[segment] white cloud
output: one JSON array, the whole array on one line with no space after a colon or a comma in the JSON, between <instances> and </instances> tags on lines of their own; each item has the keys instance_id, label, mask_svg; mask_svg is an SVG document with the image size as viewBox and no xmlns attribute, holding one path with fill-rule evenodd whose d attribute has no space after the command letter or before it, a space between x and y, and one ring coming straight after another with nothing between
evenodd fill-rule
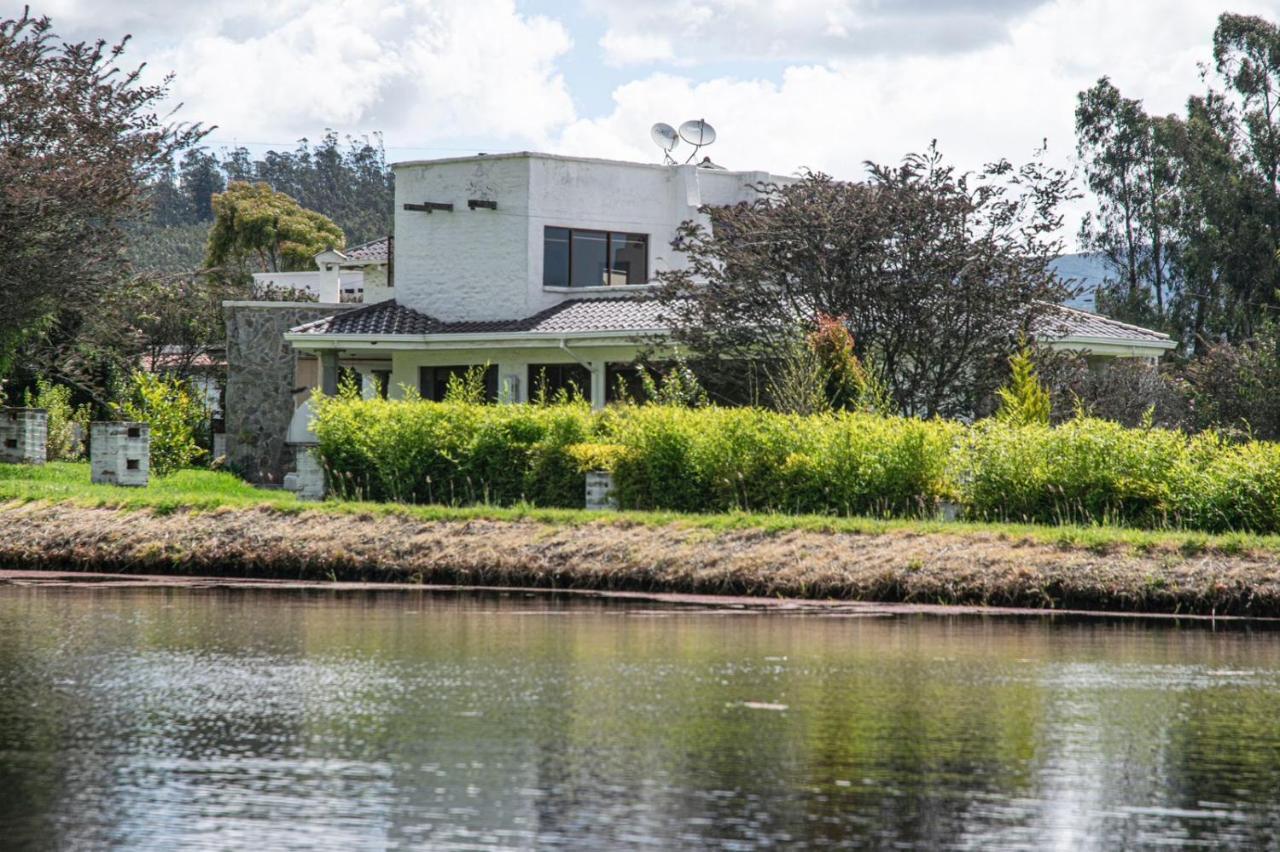
<instances>
[{"instance_id":1,"label":"white cloud","mask_svg":"<svg viewBox=\"0 0 1280 852\"><path fill-rule=\"evenodd\" d=\"M820 60L838 56L951 52L964 51L1005 38L1012 22L1049 0L848 0L775 0L769 3L746 0L688 0L684 2L638 3L633 0L587 0L587 8L605 19L608 29L601 43L608 56L610 46L625 42L661 42L674 46L674 57L687 64L738 59ZM621 63L642 63L671 58L642 51L622 51L606 60Z\"/></svg>"},{"instance_id":2,"label":"white cloud","mask_svg":"<svg viewBox=\"0 0 1280 852\"><path fill-rule=\"evenodd\" d=\"M104 0L120 9L104 9L98 0L56 0L55 28L70 33L101 31L104 25L138 27L141 37L129 58L146 57L156 74L173 70L172 100L186 104L178 116L220 126L219 138L275 142L316 135L326 126L345 131L379 130L415 146L462 137L519 140L521 145L541 144L576 116L569 90L555 64L573 44L564 25L546 17L519 14L513 0L290 0L269 4L227 0L214 4L180 0L155 12L155 21L143 22L137 1Z\"/></svg>"},{"instance_id":3,"label":"white cloud","mask_svg":"<svg viewBox=\"0 0 1280 852\"><path fill-rule=\"evenodd\" d=\"M557 20L521 11L514 0L169 0L44 0L58 32L75 38L140 36L127 56L159 72L175 70L174 97L187 103L179 117L219 124L218 139L281 143L331 127L346 132L382 130L395 158L397 148L458 146L477 151L532 147L585 155L660 160L647 134L652 122L707 117L721 133L710 154L725 165L789 173L806 166L850 178L862 176L864 160L891 162L937 138L946 157L967 169L1000 156L1026 159L1046 137L1053 160L1069 166L1073 160L1075 94L1107 73L1127 96L1142 98L1153 113L1180 112L1187 95L1201 89L1196 63L1207 61L1221 0L686 0L676 3L594 0L556 7ZM640 70L612 91L612 103L580 117L570 87L590 92L601 63ZM605 22L604 36L587 38L570 58L572 31L583 8ZM1232 0L1232 10L1278 17L1280 0ZM566 80L562 67L579 76Z\"/></svg>"},{"instance_id":4,"label":"white cloud","mask_svg":"<svg viewBox=\"0 0 1280 852\"><path fill-rule=\"evenodd\" d=\"M672 60L676 57L670 40L664 36L619 33L609 29L599 42L605 63L612 66L620 66Z\"/></svg>"},{"instance_id":5,"label":"white cloud","mask_svg":"<svg viewBox=\"0 0 1280 852\"><path fill-rule=\"evenodd\" d=\"M864 161L896 162L905 152L922 150L935 137L947 158L968 169L1005 155L1015 161L1027 159L1046 138L1051 162L1073 166L1075 95L1106 73L1128 96L1142 98L1153 113L1179 112L1187 96L1202 89L1196 64L1210 59L1212 33L1220 8L1218 2L1179 2L1172 0L1122 4L1101 0L1062 0L1042 7L1009 27L1007 39L963 54L853 56L786 68L779 80L726 77L704 81L659 72L627 83L615 90L610 114L571 122L559 137L559 151L658 161L661 154L648 140L648 125L705 116L719 131L719 141L707 151L718 162L734 168L765 168L785 175L805 166L848 178L862 177ZM1242 2L1236 8L1276 14L1276 5Z\"/></svg>"}]
</instances>

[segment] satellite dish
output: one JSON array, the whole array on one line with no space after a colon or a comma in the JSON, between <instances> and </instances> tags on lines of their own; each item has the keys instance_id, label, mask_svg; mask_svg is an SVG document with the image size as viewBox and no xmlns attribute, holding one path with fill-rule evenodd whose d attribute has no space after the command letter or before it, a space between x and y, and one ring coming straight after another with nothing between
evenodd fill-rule
<instances>
[{"instance_id":1,"label":"satellite dish","mask_svg":"<svg viewBox=\"0 0 1280 852\"><path fill-rule=\"evenodd\" d=\"M650 132L652 141L666 152L673 150L679 143L679 137L675 129L668 124L660 122L653 125Z\"/></svg>"},{"instance_id":2,"label":"satellite dish","mask_svg":"<svg viewBox=\"0 0 1280 852\"><path fill-rule=\"evenodd\" d=\"M679 136L690 144L699 147L711 144L716 140L716 132L712 126L703 119L685 121L680 125Z\"/></svg>"}]
</instances>

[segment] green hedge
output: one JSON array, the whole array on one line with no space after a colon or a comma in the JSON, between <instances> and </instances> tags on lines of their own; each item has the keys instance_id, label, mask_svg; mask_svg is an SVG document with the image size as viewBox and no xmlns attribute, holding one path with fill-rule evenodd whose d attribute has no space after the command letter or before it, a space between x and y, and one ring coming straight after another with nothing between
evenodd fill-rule
<instances>
[{"instance_id":1,"label":"green hedge","mask_svg":"<svg viewBox=\"0 0 1280 852\"><path fill-rule=\"evenodd\" d=\"M585 480L565 448L585 440L593 427L593 417L586 405L536 406L492 406L445 402L331 399L319 401L315 417L315 429L332 491L341 498L420 503L468 504L477 503L511 504L523 501L546 506L581 506Z\"/></svg>"},{"instance_id":2,"label":"green hedge","mask_svg":"<svg viewBox=\"0 0 1280 852\"><path fill-rule=\"evenodd\" d=\"M1050 523L1110 523L1223 531L1280 532L1280 443L1230 444L1212 433L1193 436L1157 428L1129 429L1108 421L1080 418L1056 427L983 421L973 425L852 413L802 417L749 408L622 406L594 413L583 404L540 406L326 399L318 406L316 431L333 490L339 497L453 504L483 503L581 507L585 468L611 467L622 508L709 512L737 510L792 513L902 515L931 514L942 499L960 502L969 518Z\"/></svg>"}]
</instances>

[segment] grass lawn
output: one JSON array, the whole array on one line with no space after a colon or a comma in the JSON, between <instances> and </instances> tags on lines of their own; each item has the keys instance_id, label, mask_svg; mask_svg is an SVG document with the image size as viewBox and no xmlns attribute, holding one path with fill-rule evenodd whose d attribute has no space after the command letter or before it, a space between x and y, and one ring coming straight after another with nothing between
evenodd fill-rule
<instances>
[{"instance_id":1,"label":"grass lawn","mask_svg":"<svg viewBox=\"0 0 1280 852\"><path fill-rule=\"evenodd\" d=\"M554 525L605 523L632 525L680 525L715 531L755 529L772 534L796 530L864 534L895 532L973 536L989 536L1105 552L1117 550L1148 551L1175 551L1190 555L1201 552L1280 554L1280 537L1235 533L1215 535L1174 530L1151 531L1107 526L1055 526L1007 523L949 522L923 520L737 513L687 514L664 512L590 512L583 510L485 506L455 507L325 501L304 503L287 491L257 489L228 473L191 469L153 480L146 489L92 484L87 463L51 463L41 467L0 464L0 503L46 501L92 507L169 512L267 508L288 514L305 510L352 514L394 514L429 521L499 520L527 520Z\"/></svg>"}]
</instances>

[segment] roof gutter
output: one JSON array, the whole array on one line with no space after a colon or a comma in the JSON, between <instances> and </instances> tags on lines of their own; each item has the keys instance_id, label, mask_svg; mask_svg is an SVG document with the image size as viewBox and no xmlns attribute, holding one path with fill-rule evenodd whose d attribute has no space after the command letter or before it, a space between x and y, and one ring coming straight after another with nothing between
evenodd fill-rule
<instances>
[{"instance_id":1,"label":"roof gutter","mask_svg":"<svg viewBox=\"0 0 1280 852\"><path fill-rule=\"evenodd\" d=\"M1073 344L1111 346L1168 350L1176 348L1177 342L1170 339L1151 340L1146 339L1075 335L1067 335L1060 337L1049 337L1045 342L1051 344Z\"/></svg>"}]
</instances>

